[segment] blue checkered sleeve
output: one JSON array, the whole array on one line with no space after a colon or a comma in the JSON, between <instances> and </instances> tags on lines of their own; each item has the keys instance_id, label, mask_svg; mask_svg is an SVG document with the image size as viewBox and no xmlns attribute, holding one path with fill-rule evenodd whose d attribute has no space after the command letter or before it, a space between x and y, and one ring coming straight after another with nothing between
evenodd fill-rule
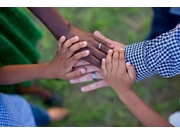
<instances>
[{"instance_id":1,"label":"blue checkered sleeve","mask_svg":"<svg viewBox=\"0 0 180 135\"><path fill-rule=\"evenodd\" d=\"M0 127L32 127L36 126L33 114L29 104L25 99L18 95L14 94L8 94L0 93Z\"/></svg>"},{"instance_id":2,"label":"blue checkered sleeve","mask_svg":"<svg viewBox=\"0 0 180 135\"><path fill-rule=\"evenodd\" d=\"M131 62L131 64L135 67L136 73L137 79L136 77L136 82L145 78L149 77L153 75L158 74L164 77L171 77L180 74L180 24L178 24L174 29L162 34L156 38L152 40L140 42L141 43L135 43L128 45L125 46L125 53L126 61Z\"/></svg>"}]
</instances>

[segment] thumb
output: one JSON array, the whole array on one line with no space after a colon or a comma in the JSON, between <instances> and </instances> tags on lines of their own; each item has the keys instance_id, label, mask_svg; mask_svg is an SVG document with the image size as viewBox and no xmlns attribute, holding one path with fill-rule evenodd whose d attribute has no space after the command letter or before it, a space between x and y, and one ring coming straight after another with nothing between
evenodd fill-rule
<instances>
[{"instance_id":1,"label":"thumb","mask_svg":"<svg viewBox=\"0 0 180 135\"><path fill-rule=\"evenodd\" d=\"M86 70L84 68L80 68L76 70L68 73L67 72L66 76L68 80L78 78L82 76L82 75L86 73Z\"/></svg>"},{"instance_id":2,"label":"thumb","mask_svg":"<svg viewBox=\"0 0 180 135\"><path fill-rule=\"evenodd\" d=\"M132 63L128 62L126 64L126 69L127 67L128 74L131 80L133 80L133 83L135 81L136 77L135 68L130 64Z\"/></svg>"},{"instance_id":3,"label":"thumb","mask_svg":"<svg viewBox=\"0 0 180 135\"><path fill-rule=\"evenodd\" d=\"M113 44L113 41L110 39L109 39L103 35L98 31L95 31L94 34L97 38L98 37L103 40L111 44Z\"/></svg>"},{"instance_id":4,"label":"thumb","mask_svg":"<svg viewBox=\"0 0 180 135\"><path fill-rule=\"evenodd\" d=\"M96 31L95 30L94 35L101 38L102 34L98 31Z\"/></svg>"}]
</instances>

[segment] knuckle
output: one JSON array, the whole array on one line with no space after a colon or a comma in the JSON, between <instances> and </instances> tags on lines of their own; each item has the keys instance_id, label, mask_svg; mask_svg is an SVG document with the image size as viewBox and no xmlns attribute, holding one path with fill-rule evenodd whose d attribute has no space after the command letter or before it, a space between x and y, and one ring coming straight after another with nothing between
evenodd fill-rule
<instances>
[{"instance_id":1,"label":"knuckle","mask_svg":"<svg viewBox=\"0 0 180 135\"><path fill-rule=\"evenodd\" d=\"M75 38L74 37L69 40L70 43L74 43L75 42Z\"/></svg>"},{"instance_id":2,"label":"knuckle","mask_svg":"<svg viewBox=\"0 0 180 135\"><path fill-rule=\"evenodd\" d=\"M73 62L74 60L78 60L78 54L77 54L73 56L72 58Z\"/></svg>"},{"instance_id":3,"label":"knuckle","mask_svg":"<svg viewBox=\"0 0 180 135\"><path fill-rule=\"evenodd\" d=\"M90 72L87 77L89 80L92 80L92 77Z\"/></svg>"},{"instance_id":4,"label":"knuckle","mask_svg":"<svg viewBox=\"0 0 180 135\"><path fill-rule=\"evenodd\" d=\"M72 52L70 53L74 52L74 47L72 45L69 49L69 52Z\"/></svg>"},{"instance_id":5,"label":"knuckle","mask_svg":"<svg viewBox=\"0 0 180 135\"><path fill-rule=\"evenodd\" d=\"M72 47L75 52L77 50L80 49L81 44L79 43L75 44L72 46Z\"/></svg>"}]
</instances>

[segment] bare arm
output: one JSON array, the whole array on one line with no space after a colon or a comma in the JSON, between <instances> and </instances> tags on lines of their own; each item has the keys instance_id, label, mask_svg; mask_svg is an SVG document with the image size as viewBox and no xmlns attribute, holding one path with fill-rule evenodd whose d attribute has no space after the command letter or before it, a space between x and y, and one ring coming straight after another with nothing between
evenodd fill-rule
<instances>
[{"instance_id":1,"label":"bare arm","mask_svg":"<svg viewBox=\"0 0 180 135\"><path fill-rule=\"evenodd\" d=\"M31 80L39 78L47 78L45 74L44 73L46 72L44 72L46 68L46 64L32 64L30 65L13 65L5 66L0 68L0 84L10 84L19 83L25 81Z\"/></svg>"},{"instance_id":2,"label":"bare arm","mask_svg":"<svg viewBox=\"0 0 180 135\"><path fill-rule=\"evenodd\" d=\"M82 50L86 49L90 51L90 55L88 57L82 58L84 59L96 66L99 67L100 67L101 63L101 59L105 57L107 52L110 49L108 48L113 48L110 44L97 37L92 34L88 33L78 29L73 26L61 15L60 14L55 8L49 7L30 7L28 8L41 22L45 23L44 24L50 31L54 36L57 39L63 35L67 37L67 39L68 39L76 35L80 37L80 41L86 41L88 42L88 46L86 48L82 49L80 50ZM102 43L102 47L101 52L98 48L98 44L101 43Z\"/></svg>"},{"instance_id":3,"label":"bare arm","mask_svg":"<svg viewBox=\"0 0 180 135\"><path fill-rule=\"evenodd\" d=\"M71 34L70 31L72 26L71 25L62 15L58 13L58 12L55 8L49 7L39 7L41 8L33 7L29 7L28 9L45 25L57 40L62 36L64 35L68 40L70 38L75 35L69 35Z\"/></svg>"},{"instance_id":4,"label":"bare arm","mask_svg":"<svg viewBox=\"0 0 180 135\"><path fill-rule=\"evenodd\" d=\"M145 102L141 100L133 90L130 90L124 93L125 94L121 94L119 93L118 95L120 99L128 108L133 114L144 126L153 127L166 127L173 126L168 122L161 116L156 112L144 103Z\"/></svg>"},{"instance_id":5,"label":"bare arm","mask_svg":"<svg viewBox=\"0 0 180 135\"><path fill-rule=\"evenodd\" d=\"M82 51L78 53L74 54L76 51L87 46L87 42L86 41L82 42L78 42L80 38L76 36L65 41L66 38L63 35L59 40L58 44L57 51L53 59L49 62L40 64L14 65L5 66L0 68L0 84L10 84L19 83L25 81L32 80L40 78L48 79L53 78L57 78L67 80L77 77L81 76L86 72L84 68L79 68L78 70L74 71L73 72L73 67L80 59L89 55L89 50Z\"/></svg>"},{"instance_id":6,"label":"bare arm","mask_svg":"<svg viewBox=\"0 0 180 135\"><path fill-rule=\"evenodd\" d=\"M162 117L156 112L145 104L136 94L133 90L132 86L136 78L136 74L134 68L129 62L125 63L124 49L120 49L113 52L114 51L109 51L107 56L106 59L103 59L102 64L102 73L105 79L108 83L114 90L117 94L120 99L129 109L134 115L144 126L153 127L159 127L166 126L164 127L173 126L170 124Z\"/></svg>"}]
</instances>

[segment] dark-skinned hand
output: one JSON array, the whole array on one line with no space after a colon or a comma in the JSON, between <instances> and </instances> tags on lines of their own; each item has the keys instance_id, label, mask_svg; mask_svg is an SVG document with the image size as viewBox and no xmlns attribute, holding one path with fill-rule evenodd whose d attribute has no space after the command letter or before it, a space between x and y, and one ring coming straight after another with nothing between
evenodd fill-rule
<instances>
[{"instance_id":1,"label":"dark-skinned hand","mask_svg":"<svg viewBox=\"0 0 180 135\"><path fill-rule=\"evenodd\" d=\"M61 36L65 36L68 39L73 38L71 37L78 36L80 39L80 41L87 41L88 45L84 48L78 51L87 50L91 51L90 52L90 56L89 54L88 56L83 58L83 59L96 66L100 68L101 66L101 59L106 57L106 55L109 49L113 49L112 45L111 45L107 42L94 35L83 31L76 28L69 23L55 8L49 7L29 7L28 9L45 25L56 39L57 41ZM99 51L98 46L100 42L102 45L101 49Z\"/></svg>"}]
</instances>

